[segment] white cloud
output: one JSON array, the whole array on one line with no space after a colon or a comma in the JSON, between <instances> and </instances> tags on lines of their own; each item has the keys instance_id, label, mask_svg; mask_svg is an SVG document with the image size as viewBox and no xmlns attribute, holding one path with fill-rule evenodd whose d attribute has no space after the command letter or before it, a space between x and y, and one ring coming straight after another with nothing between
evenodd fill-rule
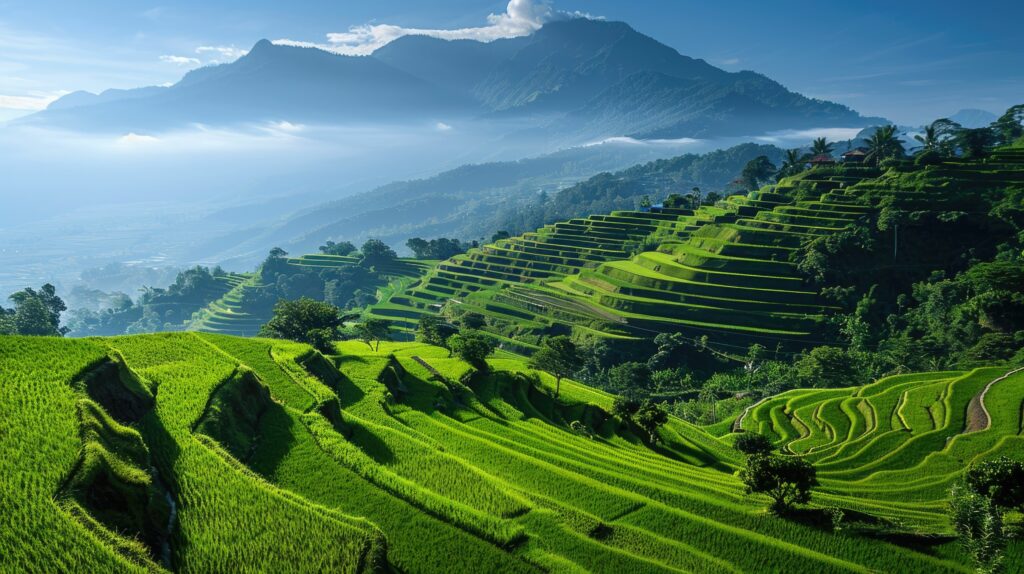
<instances>
[{"instance_id":1,"label":"white cloud","mask_svg":"<svg viewBox=\"0 0 1024 574\"><path fill-rule=\"evenodd\" d=\"M438 131L450 131L454 128L452 126L446 123L440 121L436 123L435 128Z\"/></svg>"},{"instance_id":2,"label":"white cloud","mask_svg":"<svg viewBox=\"0 0 1024 574\"><path fill-rule=\"evenodd\" d=\"M152 135L139 134L131 132L119 137L117 141L119 144L130 145L149 144L158 142L160 140Z\"/></svg>"},{"instance_id":3,"label":"white cloud","mask_svg":"<svg viewBox=\"0 0 1024 574\"><path fill-rule=\"evenodd\" d=\"M719 64L728 66L732 66L736 65L740 63L740 59L735 57L731 57L733 58L724 59L719 62Z\"/></svg>"},{"instance_id":4,"label":"white cloud","mask_svg":"<svg viewBox=\"0 0 1024 574\"><path fill-rule=\"evenodd\" d=\"M161 55L159 59L163 62L183 66L197 66L201 64L199 59L190 57L174 55Z\"/></svg>"},{"instance_id":5,"label":"white cloud","mask_svg":"<svg viewBox=\"0 0 1024 574\"><path fill-rule=\"evenodd\" d=\"M499 39L523 36L531 34L553 19L566 16L553 10L549 0L510 0L504 13L488 15L486 26L456 29L438 29L406 28L401 26L386 24L369 24L350 27L348 32L327 33L327 44L322 44L284 39L276 40L275 44L318 48L342 55L367 55L396 39L408 35L422 35L449 40L468 39L487 42Z\"/></svg>"},{"instance_id":6,"label":"white cloud","mask_svg":"<svg viewBox=\"0 0 1024 574\"><path fill-rule=\"evenodd\" d=\"M195 52L200 55L207 55L211 56L210 63L226 63L234 61L248 53L248 51L243 49L237 48L233 46L200 46L196 48Z\"/></svg>"},{"instance_id":7,"label":"white cloud","mask_svg":"<svg viewBox=\"0 0 1024 574\"><path fill-rule=\"evenodd\" d=\"M812 128L814 129L796 130L784 130L771 132L754 138L755 140L767 143L788 145L805 143L819 137L824 137L832 141L844 141L854 138L861 130L861 128Z\"/></svg>"},{"instance_id":8,"label":"white cloud","mask_svg":"<svg viewBox=\"0 0 1024 574\"><path fill-rule=\"evenodd\" d=\"M26 95L17 96L13 95L0 95L0 109L7 109L31 111L37 111L45 109L52 102L69 92L65 91L60 91L46 94L37 93Z\"/></svg>"}]
</instances>

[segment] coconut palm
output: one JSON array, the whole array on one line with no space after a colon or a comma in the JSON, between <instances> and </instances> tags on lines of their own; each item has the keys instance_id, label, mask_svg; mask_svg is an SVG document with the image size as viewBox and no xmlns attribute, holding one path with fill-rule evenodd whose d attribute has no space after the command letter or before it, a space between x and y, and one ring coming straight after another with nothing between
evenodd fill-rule
<instances>
[{"instance_id":1,"label":"coconut palm","mask_svg":"<svg viewBox=\"0 0 1024 574\"><path fill-rule=\"evenodd\" d=\"M827 141L825 137L815 138L812 144L811 151L811 155L815 156L822 155L827 155L831 156L834 147L834 143Z\"/></svg>"},{"instance_id":2,"label":"coconut palm","mask_svg":"<svg viewBox=\"0 0 1024 574\"><path fill-rule=\"evenodd\" d=\"M878 164L885 159L897 157L901 157L906 154L904 147L898 136L898 132L896 126L892 125L886 125L878 128L867 141L868 152L865 157L865 161Z\"/></svg>"},{"instance_id":3,"label":"coconut palm","mask_svg":"<svg viewBox=\"0 0 1024 574\"><path fill-rule=\"evenodd\" d=\"M940 144L935 126L932 124L924 128L923 134L917 134L913 136L915 140L922 144L922 146L918 153L922 153L930 151L934 151L938 148Z\"/></svg>"},{"instance_id":4,"label":"coconut palm","mask_svg":"<svg viewBox=\"0 0 1024 574\"><path fill-rule=\"evenodd\" d=\"M799 149L792 149L786 151L782 166L776 177L780 180L785 177L791 176L801 172L804 168L805 160Z\"/></svg>"},{"instance_id":5,"label":"coconut palm","mask_svg":"<svg viewBox=\"0 0 1024 574\"><path fill-rule=\"evenodd\" d=\"M960 124L948 119L944 118L933 121L929 126L924 128L924 133L915 135L914 139L921 143L923 147L916 153L923 153L929 151L933 151L945 156L949 156L953 154L954 150L953 144L957 134L962 128Z\"/></svg>"}]
</instances>

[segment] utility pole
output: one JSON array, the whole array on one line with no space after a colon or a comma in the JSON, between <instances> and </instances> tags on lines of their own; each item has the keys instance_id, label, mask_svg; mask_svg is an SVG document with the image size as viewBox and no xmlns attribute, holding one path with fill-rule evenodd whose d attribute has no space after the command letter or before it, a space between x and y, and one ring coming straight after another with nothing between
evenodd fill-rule
<instances>
[{"instance_id":1,"label":"utility pole","mask_svg":"<svg viewBox=\"0 0 1024 574\"><path fill-rule=\"evenodd\" d=\"M898 242L898 222L894 226L894 235L893 254L894 262L897 258Z\"/></svg>"}]
</instances>

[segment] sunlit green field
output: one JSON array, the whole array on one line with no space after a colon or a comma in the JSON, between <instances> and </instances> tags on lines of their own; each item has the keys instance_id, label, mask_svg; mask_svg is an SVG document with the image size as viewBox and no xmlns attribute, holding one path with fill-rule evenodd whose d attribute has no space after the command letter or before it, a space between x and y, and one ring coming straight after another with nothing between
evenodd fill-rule
<instances>
[{"instance_id":1,"label":"sunlit green field","mask_svg":"<svg viewBox=\"0 0 1024 574\"><path fill-rule=\"evenodd\" d=\"M330 356L295 343L207 334L181 333L88 340L0 337L0 501L0 571L296 571L497 572L971 572L951 536L944 506L949 486L968 463L1001 454L1024 455L1020 427L1024 372L994 383L983 400L991 419L986 427L966 405L1006 369L894 376L857 389L791 391L756 405L736 424L770 435L782 452L814 461L822 481L808 510L786 520L765 513L766 499L745 493L735 473L743 462L730 446L734 434L718 438L675 418L659 430L662 442L652 447L630 425L610 415L611 395L565 380L559 400L553 400L554 377L528 370L517 358L491 359L489 372L479 372L441 349L416 343L382 343L378 352L358 341L342 342ZM838 532L815 518L819 507L844 508L850 524ZM1009 572L1022 566L1020 544L1010 548ZM584 423L588 433L572 432L573 421Z\"/></svg>"}]
</instances>

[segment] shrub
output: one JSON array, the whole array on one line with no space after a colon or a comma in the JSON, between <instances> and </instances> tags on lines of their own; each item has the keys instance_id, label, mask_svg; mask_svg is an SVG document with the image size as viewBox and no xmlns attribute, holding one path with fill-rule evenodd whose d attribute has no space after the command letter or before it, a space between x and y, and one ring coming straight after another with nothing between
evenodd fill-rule
<instances>
[{"instance_id":1,"label":"shrub","mask_svg":"<svg viewBox=\"0 0 1024 574\"><path fill-rule=\"evenodd\" d=\"M339 329L342 323L339 308L326 302L316 301L305 297L295 301L280 301L275 305L273 318L260 328L260 336L286 339L309 344L322 351L329 351L330 343L337 338Z\"/></svg>"},{"instance_id":2,"label":"shrub","mask_svg":"<svg viewBox=\"0 0 1024 574\"><path fill-rule=\"evenodd\" d=\"M794 504L805 504L811 500L811 488L818 485L815 467L803 459L770 455L759 455L748 458L747 468L739 473L748 493L764 493L772 499L770 509L774 514L781 515L789 511Z\"/></svg>"},{"instance_id":3,"label":"shrub","mask_svg":"<svg viewBox=\"0 0 1024 574\"><path fill-rule=\"evenodd\" d=\"M770 453L773 449L773 445L769 439L763 435L753 432L744 432L738 436L733 446L736 450L748 456L763 455Z\"/></svg>"},{"instance_id":4,"label":"shrub","mask_svg":"<svg viewBox=\"0 0 1024 574\"><path fill-rule=\"evenodd\" d=\"M951 498L949 503L950 517L963 549L971 556L979 573L993 573L1001 571L1007 541L1003 531L1002 515L989 499L959 485L955 485L951 491Z\"/></svg>"},{"instance_id":5,"label":"shrub","mask_svg":"<svg viewBox=\"0 0 1024 574\"><path fill-rule=\"evenodd\" d=\"M966 474L967 485L976 493L986 497L996 506L1004 508L1015 508L1024 511L1024 462L1010 459L1004 456L996 459L979 463L971 466Z\"/></svg>"},{"instance_id":6,"label":"shrub","mask_svg":"<svg viewBox=\"0 0 1024 574\"><path fill-rule=\"evenodd\" d=\"M448 345L452 352L460 358L470 364L482 370L487 370L486 357L492 353L495 347L493 341L481 333L471 330L467 330L451 336L448 340Z\"/></svg>"}]
</instances>

